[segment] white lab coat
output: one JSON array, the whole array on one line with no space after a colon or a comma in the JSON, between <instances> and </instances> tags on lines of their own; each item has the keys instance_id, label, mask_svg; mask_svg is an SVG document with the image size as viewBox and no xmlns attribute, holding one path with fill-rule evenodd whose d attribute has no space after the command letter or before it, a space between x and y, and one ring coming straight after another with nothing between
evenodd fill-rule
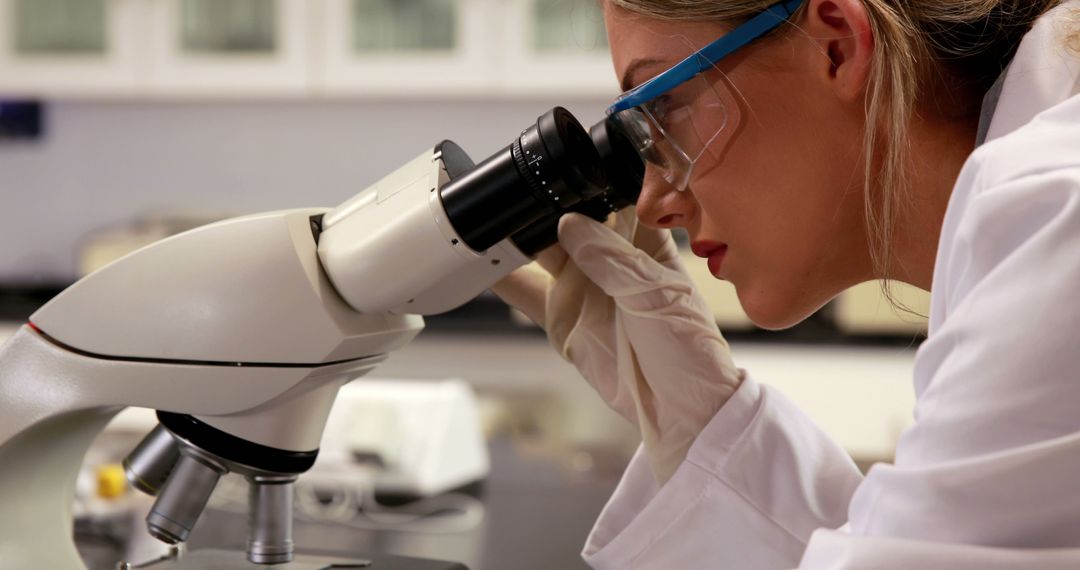
<instances>
[{"instance_id":1,"label":"white lab coat","mask_svg":"<svg viewBox=\"0 0 1080 570\"><path fill-rule=\"evenodd\" d=\"M589 536L582 556L596 569L804 569L1029 570L1080 569L1080 95L1080 63L1063 49L1064 9L1080 9L1078 0L1043 17L1024 39L1008 73L986 143L968 159L952 195L943 226L935 268L928 340L919 348L915 364L916 422L901 438L894 465L877 465L863 478L845 452L780 393L749 378L702 432L669 482L659 489L640 449Z\"/></svg>"}]
</instances>

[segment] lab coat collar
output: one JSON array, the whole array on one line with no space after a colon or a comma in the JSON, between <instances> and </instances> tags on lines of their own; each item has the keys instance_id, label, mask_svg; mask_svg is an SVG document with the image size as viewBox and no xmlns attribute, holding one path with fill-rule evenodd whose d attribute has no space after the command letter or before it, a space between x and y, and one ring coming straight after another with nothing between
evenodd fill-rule
<instances>
[{"instance_id":1,"label":"lab coat collar","mask_svg":"<svg viewBox=\"0 0 1080 570\"><path fill-rule=\"evenodd\" d=\"M1080 54L1071 54L1066 46L1067 35L1075 29L1073 14L1080 13L1080 0L1068 0L1041 17L1022 41L1005 77L1001 93L987 132L987 142L1002 137L1031 122L1038 114L1072 97L1080 88Z\"/></svg>"},{"instance_id":2,"label":"lab coat collar","mask_svg":"<svg viewBox=\"0 0 1080 570\"><path fill-rule=\"evenodd\" d=\"M1068 0L1041 17L1023 39L999 87L1001 91L985 132L987 142L1009 135L1034 120L1036 116L1070 98L1080 90L1080 56L1070 54L1066 46L1066 34L1070 32L1072 12L1080 11L1080 0ZM973 189L972 185L958 182L952 192L939 238L938 253L934 272L928 333L932 337L944 321L947 315L940 275L948 270L951 260L941 252L948 251ZM994 104L994 94L990 94L985 105L989 107Z\"/></svg>"}]
</instances>

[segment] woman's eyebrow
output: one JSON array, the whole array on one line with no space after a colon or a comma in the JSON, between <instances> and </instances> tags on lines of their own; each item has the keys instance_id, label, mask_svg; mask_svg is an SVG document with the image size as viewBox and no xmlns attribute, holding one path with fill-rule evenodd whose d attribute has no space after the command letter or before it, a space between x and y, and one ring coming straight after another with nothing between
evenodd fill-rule
<instances>
[{"instance_id":1,"label":"woman's eyebrow","mask_svg":"<svg viewBox=\"0 0 1080 570\"><path fill-rule=\"evenodd\" d=\"M662 63L661 60L650 58L635 59L629 64L624 72L620 81L620 85L623 92L629 91L636 85L632 80L636 72L650 66Z\"/></svg>"}]
</instances>

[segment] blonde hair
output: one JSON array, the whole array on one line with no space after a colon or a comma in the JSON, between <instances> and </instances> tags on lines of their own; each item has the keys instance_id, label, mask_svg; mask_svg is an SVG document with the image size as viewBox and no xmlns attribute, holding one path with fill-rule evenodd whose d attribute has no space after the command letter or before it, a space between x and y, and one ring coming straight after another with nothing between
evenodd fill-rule
<instances>
[{"instance_id":1,"label":"blonde hair","mask_svg":"<svg viewBox=\"0 0 1080 570\"><path fill-rule=\"evenodd\" d=\"M951 88L977 101L993 84L1035 20L1062 0L862 0L871 24L875 48L867 91L866 114L876 119L868 121L862 148L866 159L864 175L865 214L870 254L875 273L883 277L891 274L893 237L899 213L907 204L908 125L927 86L946 81ZM777 0L606 0L623 9L657 19L672 21L716 21L734 24L743 21L772 5ZM806 4L791 19L798 20ZM1074 35L1070 41L1075 44L1080 38ZM893 300L886 283L886 295Z\"/></svg>"}]
</instances>

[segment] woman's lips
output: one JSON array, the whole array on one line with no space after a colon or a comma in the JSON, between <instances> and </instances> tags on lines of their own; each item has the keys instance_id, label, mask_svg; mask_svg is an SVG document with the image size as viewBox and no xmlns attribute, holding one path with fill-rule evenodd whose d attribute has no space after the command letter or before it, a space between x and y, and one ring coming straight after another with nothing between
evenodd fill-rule
<instances>
[{"instance_id":1,"label":"woman's lips","mask_svg":"<svg viewBox=\"0 0 1080 570\"><path fill-rule=\"evenodd\" d=\"M691 250L696 256L707 259L710 272L713 276L719 278L719 274L728 246L720 242L708 241L696 241L691 244Z\"/></svg>"}]
</instances>

